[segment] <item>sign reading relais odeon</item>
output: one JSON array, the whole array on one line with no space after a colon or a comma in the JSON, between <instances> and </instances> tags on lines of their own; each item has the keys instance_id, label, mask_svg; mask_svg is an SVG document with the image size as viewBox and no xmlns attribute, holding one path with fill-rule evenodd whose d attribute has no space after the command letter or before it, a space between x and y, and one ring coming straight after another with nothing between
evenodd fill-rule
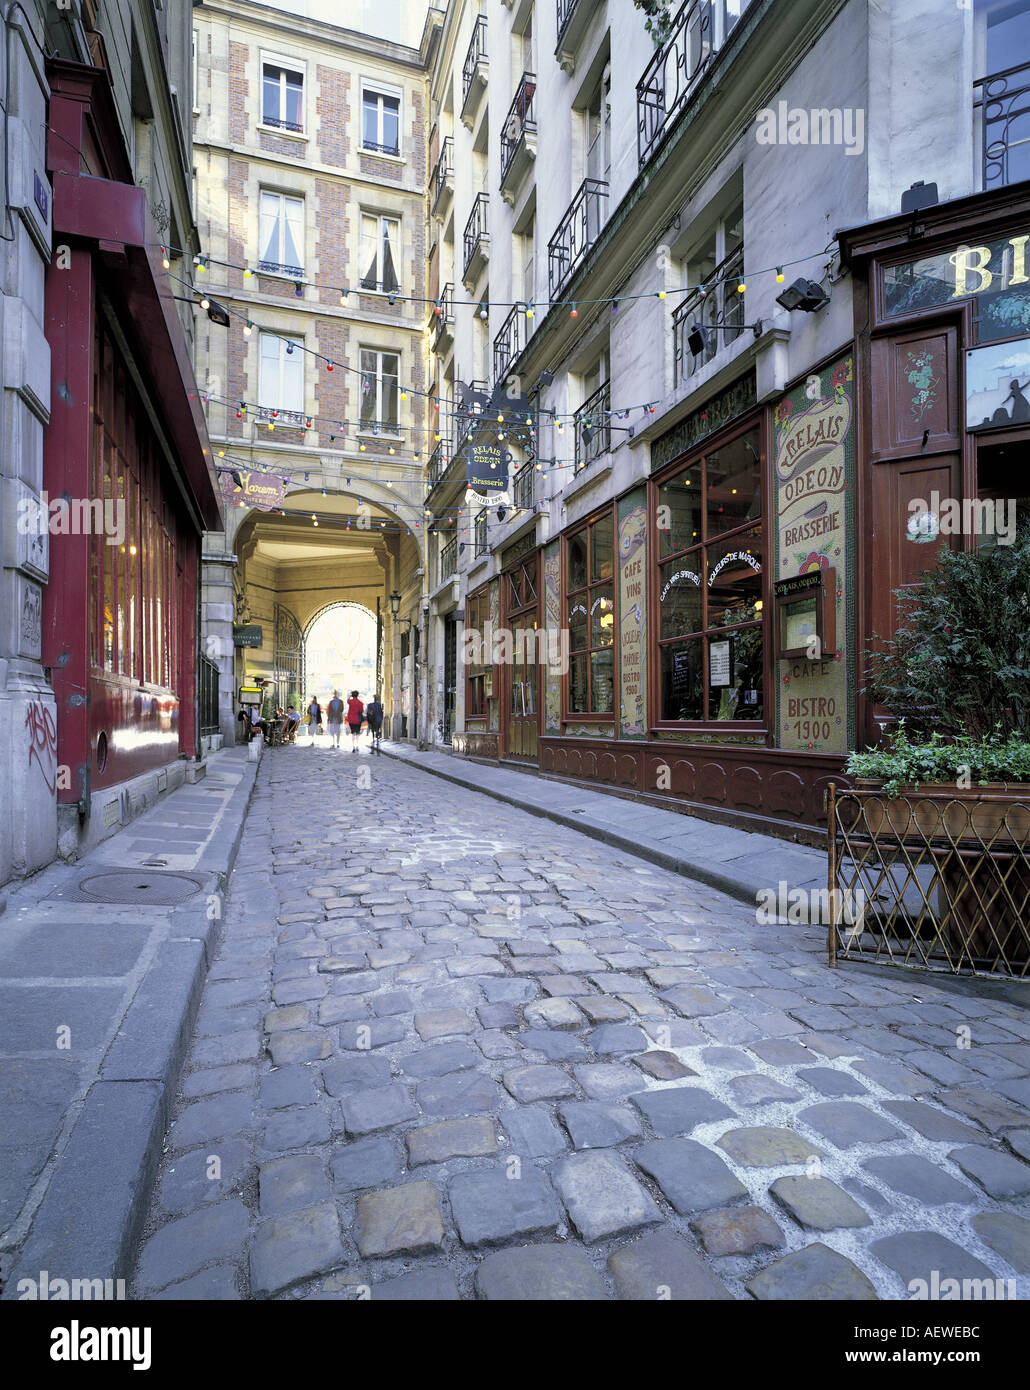
<instances>
[{"instance_id":1,"label":"sign reading relais odeon","mask_svg":"<svg viewBox=\"0 0 1030 1390\"><path fill-rule=\"evenodd\" d=\"M480 494L506 491L508 482L508 465L511 455L495 443L477 441L465 447L467 488Z\"/></svg>"},{"instance_id":2,"label":"sign reading relais odeon","mask_svg":"<svg viewBox=\"0 0 1030 1390\"><path fill-rule=\"evenodd\" d=\"M775 410L776 578L782 581L820 569L836 571L836 651L813 651L811 658L776 661L778 745L790 749L840 754L848 751L853 677L853 657L847 649L846 596L851 578L849 547L854 445L853 433L852 362L850 355L824 371L810 375L804 384L783 398Z\"/></svg>"}]
</instances>

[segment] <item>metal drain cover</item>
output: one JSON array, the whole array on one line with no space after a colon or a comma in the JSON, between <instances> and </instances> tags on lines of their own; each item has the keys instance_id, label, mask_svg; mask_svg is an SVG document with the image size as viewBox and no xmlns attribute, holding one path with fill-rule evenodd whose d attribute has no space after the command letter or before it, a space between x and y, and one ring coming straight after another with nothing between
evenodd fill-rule
<instances>
[{"instance_id":1,"label":"metal drain cover","mask_svg":"<svg viewBox=\"0 0 1030 1390\"><path fill-rule=\"evenodd\" d=\"M89 901L138 905L172 906L183 902L201 890L201 881L181 875L144 870L100 873L81 880L74 895L80 901Z\"/></svg>"}]
</instances>

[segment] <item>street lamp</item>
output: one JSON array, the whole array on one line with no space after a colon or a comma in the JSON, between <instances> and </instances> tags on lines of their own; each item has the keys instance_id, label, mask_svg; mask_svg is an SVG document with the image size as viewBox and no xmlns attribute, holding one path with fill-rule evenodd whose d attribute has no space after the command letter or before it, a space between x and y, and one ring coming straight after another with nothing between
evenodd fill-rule
<instances>
[{"instance_id":1,"label":"street lamp","mask_svg":"<svg viewBox=\"0 0 1030 1390\"><path fill-rule=\"evenodd\" d=\"M395 589L389 596L389 601L392 615L395 619L398 615L402 595Z\"/></svg>"}]
</instances>

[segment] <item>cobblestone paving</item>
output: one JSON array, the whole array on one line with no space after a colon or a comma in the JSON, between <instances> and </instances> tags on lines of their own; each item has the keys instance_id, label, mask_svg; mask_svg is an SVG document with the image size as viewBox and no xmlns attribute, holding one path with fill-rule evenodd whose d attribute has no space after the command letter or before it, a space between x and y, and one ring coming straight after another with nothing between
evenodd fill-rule
<instances>
[{"instance_id":1,"label":"cobblestone paving","mask_svg":"<svg viewBox=\"0 0 1030 1390\"><path fill-rule=\"evenodd\" d=\"M297 747L265 755L230 891L224 945L208 984L136 1271L135 1295L148 1298L629 1299L907 1299L910 1280L1014 1279L1003 1294L1027 1297L1030 1266L1030 1013L971 984L960 995L899 972L826 968L821 929L758 925L748 907L583 836L385 758Z\"/></svg>"}]
</instances>

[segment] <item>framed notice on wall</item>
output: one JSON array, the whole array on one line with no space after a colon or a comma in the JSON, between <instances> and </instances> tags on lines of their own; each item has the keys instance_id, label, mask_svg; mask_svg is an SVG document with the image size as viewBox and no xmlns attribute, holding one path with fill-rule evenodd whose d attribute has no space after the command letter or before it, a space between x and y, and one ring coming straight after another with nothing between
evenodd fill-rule
<instances>
[{"instance_id":1,"label":"framed notice on wall","mask_svg":"<svg viewBox=\"0 0 1030 1390\"><path fill-rule=\"evenodd\" d=\"M733 685L732 639L728 638L723 640L710 642L709 648L710 670L710 686L725 688Z\"/></svg>"}]
</instances>

